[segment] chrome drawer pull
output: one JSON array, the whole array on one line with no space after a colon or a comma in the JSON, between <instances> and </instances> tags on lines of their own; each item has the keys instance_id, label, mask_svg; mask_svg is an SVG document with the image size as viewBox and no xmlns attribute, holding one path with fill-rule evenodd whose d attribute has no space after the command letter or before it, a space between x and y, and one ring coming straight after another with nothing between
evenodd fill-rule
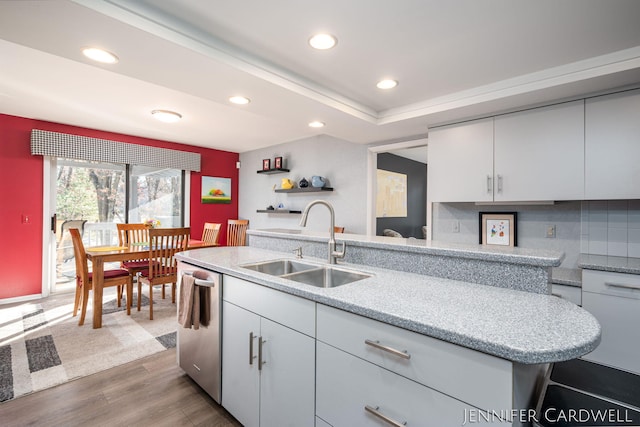
<instances>
[{"instance_id":1,"label":"chrome drawer pull","mask_svg":"<svg viewBox=\"0 0 640 427\"><path fill-rule=\"evenodd\" d=\"M492 177L489 175L487 175L487 193L491 193L492 191L492 186L493 188L492 181Z\"/></svg>"},{"instance_id":2,"label":"chrome drawer pull","mask_svg":"<svg viewBox=\"0 0 640 427\"><path fill-rule=\"evenodd\" d=\"M262 340L262 337L258 337L258 370L261 371L264 364L266 364L266 361L263 361L263 344L266 343L266 340Z\"/></svg>"},{"instance_id":3,"label":"chrome drawer pull","mask_svg":"<svg viewBox=\"0 0 640 427\"><path fill-rule=\"evenodd\" d=\"M375 408L368 405L365 405L364 409L368 412L379 418L384 421L393 426L398 427L403 427L407 425L406 421L402 422L402 423L394 420L385 415L380 412L379 411L379 407L375 407Z\"/></svg>"},{"instance_id":4,"label":"chrome drawer pull","mask_svg":"<svg viewBox=\"0 0 640 427\"><path fill-rule=\"evenodd\" d=\"M605 282L605 285L610 287L619 288L636 290L640 290L640 287L638 287L631 285L622 284L607 282Z\"/></svg>"},{"instance_id":5,"label":"chrome drawer pull","mask_svg":"<svg viewBox=\"0 0 640 427\"><path fill-rule=\"evenodd\" d=\"M502 175L497 175L498 183L498 193L502 193L503 189L503 179Z\"/></svg>"},{"instance_id":6,"label":"chrome drawer pull","mask_svg":"<svg viewBox=\"0 0 640 427\"><path fill-rule=\"evenodd\" d=\"M253 354L253 342L254 338L256 338L253 333L254 332L250 332L249 337L249 365L253 365L253 361L256 357Z\"/></svg>"},{"instance_id":7,"label":"chrome drawer pull","mask_svg":"<svg viewBox=\"0 0 640 427\"><path fill-rule=\"evenodd\" d=\"M410 359L411 355L407 353L407 351L406 350L402 351L395 349L394 348L382 345L379 341L375 341L367 339L366 339L364 343L373 347L390 353L402 358L406 359Z\"/></svg>"}]
</instances>

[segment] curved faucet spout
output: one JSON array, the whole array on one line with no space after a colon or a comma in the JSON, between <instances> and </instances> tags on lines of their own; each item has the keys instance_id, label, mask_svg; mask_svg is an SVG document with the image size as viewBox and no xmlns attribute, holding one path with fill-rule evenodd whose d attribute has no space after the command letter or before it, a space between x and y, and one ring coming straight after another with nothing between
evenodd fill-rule
<instances>
[{"instance_id":1,"label":"curved faucet spout","mask_svg":"<svg viewBox=\"0 0 640 427\"><path fill-rule=\"evenodd\" d=\"M335 233L334 225L335 227L335 212L333 207L330 203L323 200L316 200L309 203L304 210L299 224L302 228L306 226L309 212L312 206L320 204L328 207L330 214L330 230L329 228L330 238L328 244L328 262L331 264L337 264L337 258L343 258L345 254L346 244L343 244L343 249L340 253L336 251Z\"/></svg>"}]
</instances>

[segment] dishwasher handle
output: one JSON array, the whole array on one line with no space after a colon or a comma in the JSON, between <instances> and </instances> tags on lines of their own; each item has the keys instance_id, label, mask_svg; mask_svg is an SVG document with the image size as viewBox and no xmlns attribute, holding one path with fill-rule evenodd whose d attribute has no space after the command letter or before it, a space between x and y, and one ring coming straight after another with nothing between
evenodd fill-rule
<instances>
[{"instance_id":1,"label":"dishwasher handle","mask_svg":"<svg viewBox=\"0 0 640 427\"><path fill-rule=\"evenodd\" d=\"M215 286L218 281L216 280L207 280L196 278L195 280L195 284L199 286L211 287L215 287ZM183 275L187 275L192 276L195 274L192 272L188 272L188 271L183 273Z\"/></svg>"}]
</instances>

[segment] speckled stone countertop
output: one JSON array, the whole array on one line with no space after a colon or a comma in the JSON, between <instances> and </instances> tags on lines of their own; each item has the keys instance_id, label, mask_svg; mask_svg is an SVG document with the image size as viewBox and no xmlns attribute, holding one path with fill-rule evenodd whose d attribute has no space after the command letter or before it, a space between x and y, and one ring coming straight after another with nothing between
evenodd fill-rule
<instances>
[{"instance_id":1,"label":"speckled stone countertop","mask_svg":"<svg viewBox=\"0 0 640 427\"><path fill-rule=\"evenodd\" d=\"M581 269L576 269L562 268L558 267L552 269L552 284L558 284L577 287L582 287L582 273Z\"/></svg>"},{"instance_id":2,"label":"speckled stone countertop","mask_svg":"<svg viewBox=\"0 0 640 427\"><path fill-rule=\"evenodd\" d=\"M348 246L357 246L390 250L428 254L432 255L494 261L538 266L553 267L559 266L564 258L564 252L533 249L458 244L430 241L419 239L389 237L342 233L336 233L336 242L346 242ZM249 229L246 234L250 235L290 239L294 235L296 239L326 243L328 238L328 233L294 229L271 229L255 230Z\"/></svg>"},{"instance_id":3,"label":"speckled stone countertop","mask_svg":"<svg viewBox=\"0 0 640 427\"><path fill-rule=\"evenodd\" d=\"M194 265L233 276L396 326L516 362L531 364L561 361L578 357L592 351L600 342L600 325L591 314L572 303L549 295L537 294L409 273L405 273L366 266L341 264L341 267L372 273L373 277L331 289L319 288L239 267L245 263L294 257L277 251L246 247L224 247L193 250L177 254L176 258ZM303 261L325 263L317 258L304 258Z\"/></svg>"},{"instance_id":4,"label":"speckled stone countertop","mask_svg":"<svg viewBox=\"0 0 640 427\"><path fill-rule=\"evenodd\" d=\"M578 266L584 269L597 270L633 274L640 274L640 258L635 258L595 255L581 254L578 262Z\"/></svg>"}]
</instances>

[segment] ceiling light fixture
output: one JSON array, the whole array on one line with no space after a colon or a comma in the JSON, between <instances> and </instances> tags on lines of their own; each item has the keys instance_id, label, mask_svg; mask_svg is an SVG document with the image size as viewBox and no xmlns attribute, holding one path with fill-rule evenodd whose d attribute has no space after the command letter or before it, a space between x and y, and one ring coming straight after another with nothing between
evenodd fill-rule
<instances>
[{"instance_id":1,"label":"ceiling light fixture","mask_svg":"<svg viewBox=\"0 0 640 427\"><path fill-rule=\"evenodd\" d=\"M173 123L179 121L182 117L182 115L176 112L171 111L167 110L153 110L151 113L155 119L164 122L169 123Z\"/></svg>"},{"instance_id":2,"label":"ceiling light fixture","mask_svg":"<svg viewBox=\"0 0 640 427\"><path fill-rule=\"evenodd\" d=\"M91 47L86 48L82 49L82 53L88 58L95 61L108 64L114 64L119 62L119 58L114 54L105 50L97 48Z\"/></svg>"},{"instance_id":3,"label":"ceiling light fixture","mask_svg":"<svg viewBox=\"0 0 640 427\"><path fill-rule=\"evenodd\" d=\"M245 105L250 103L251 102L249 98L242 96L233 96L229 98L229 101L232 103L240 105Z\"/></svg>"},{"instance_id":4,"label":"ceiling light fixture","mask_svg":"<svg viewBox=\"0 0 640 427\"><path fill-rule=\"evenodd\" d=\"M313 36L308 41L311 46L316 49L321 50L325 50L333 48L337 43L337 38L329 34L320 33Z\"/></svg>"},{"instance_id":5,"label":"ceiling light fixture","mask_svg":"<svg viewBox=\"0 0 640 427\"><path fill-rule=\"evenodd\" d=\"M398 81L390 79L385 79L380 81L375 85L380 89L390 89L394 88L398 85Z\"/></svg>"},{"instance_id":6,"label":"ceiling light fixture","mask_svg":"<svg viewBox=\"0 0 640 427\"><path fill-rule=\"evenodd\" d=\"M321 128L325 126L325 123L320 121L313 121L309 123L308 126L314 128Z\"/></svg>"}]
</instances>

